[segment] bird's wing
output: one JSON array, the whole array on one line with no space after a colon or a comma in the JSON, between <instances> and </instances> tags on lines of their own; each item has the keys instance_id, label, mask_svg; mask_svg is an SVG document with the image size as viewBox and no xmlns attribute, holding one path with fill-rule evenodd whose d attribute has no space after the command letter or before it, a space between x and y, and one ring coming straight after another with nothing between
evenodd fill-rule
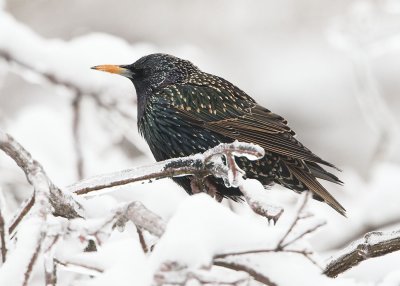
<instances>
[{"instance_id":1,"label":"bird's wing","mask_svg":"<svg viewBox=\"0 0 400 286\"><path fill-rule=\"evenodd\" d=\"M227 86L230 88L218 86L206 85L183 84L185 85L175 85L164 90L167 99L172 94L179 94L179 98L175 98L170 103L180 117L185 120L193 124L238 141L254 143L259 145L266 150L282 155L307 161L323 164L332 167L336 166L320 158L314 154L293 137L295 134L287 124L286 120L280 116L259 105L250 97L242 91L232 85Z\"/></svg>"}]
</instances>

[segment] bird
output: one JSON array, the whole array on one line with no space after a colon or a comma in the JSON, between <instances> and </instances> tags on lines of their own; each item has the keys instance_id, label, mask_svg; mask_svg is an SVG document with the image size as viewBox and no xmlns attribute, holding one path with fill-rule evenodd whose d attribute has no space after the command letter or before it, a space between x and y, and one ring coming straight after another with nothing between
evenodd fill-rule
<instances>
[{"instance_id":1,"label":"bird","mask_svg":"<svg viewBox=\"0 0 400 286\"><path fill-rule=\"evenodd\" d=\"M346 210L327 190L317 179L321 179L341 185L343 183L339 178L322 167L338 168L313 153L295 138L295 133L284 118L259 104L250 96L232 83L220 77L202 71L190 61L167 54L157 53L147 55L128 65L99 65L91 68L123 76L131 80L136 91L137 99L137 123L139 131L146 141L156 161L160 161L179 157L188 156L205 151L222 143L230 143L237 141L257 144L265 149L265 157L256 161L251 161L244 157L235 158L236 163L245 173L244 178L259 180L266 188L276 183L298 193L310 191L315 199L326 203L340 214L346 217ZM226 186L222 179L213 177L208 180L219 196L237 201L243 196L239 188ZM193 176L171 178L189 194L193 194Z\"/></svg>"}]
</instances>

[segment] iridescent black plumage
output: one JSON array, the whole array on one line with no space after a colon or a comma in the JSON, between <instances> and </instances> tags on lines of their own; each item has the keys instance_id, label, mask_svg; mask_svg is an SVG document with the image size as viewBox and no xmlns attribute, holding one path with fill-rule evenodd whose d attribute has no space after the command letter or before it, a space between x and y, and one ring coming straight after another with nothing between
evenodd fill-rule
<instances>
[{"instance_id":1,"label":"iridescent black plumage","mask_svg":"<svg viewBox=\"0 0 400 286\"><path fill-rule=\"evenodd\" d=\"M257 161L250 161L245 158L237 159L238 166L246 172L246 177L258 179L264 185L276 183L298 192L310 189L316 199L324 201L344 216L345 210L315 178L318 178L341 184L337 177L323 169L319 164L335 167L314 154L294 138L295 133L287 126L287 122L280 116L259 105L247 94L229 82L219 77L201 71L190 62L165 54L152 54L142 58L131 65L117 67L118 72L105 66L97 67L97 69L122 74L131 79L136 88L138 99L138 126L157 161L203 152L223 142L229 143L236 140L258 144L265 149L265 157ZM234 199L242 195L239 189L226 187L220 179L211 178L212 182L222 196ZM190 194L192 193L190 177L173 178L180 185Z\"/></svg>"}]
</instances>

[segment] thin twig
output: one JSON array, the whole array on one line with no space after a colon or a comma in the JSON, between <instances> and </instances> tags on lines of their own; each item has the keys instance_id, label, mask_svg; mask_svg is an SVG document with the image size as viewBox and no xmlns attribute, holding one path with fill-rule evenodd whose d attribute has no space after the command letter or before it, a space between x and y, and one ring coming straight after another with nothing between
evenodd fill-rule
<instances>
[{"instance_id":1,"label":"thin twig","mask_svg":"<svg viewBox=\"0 0 400 286\"><path fill-rule=\"evenodd\" d=\"M27 286L33 270L33 268L39 256L45 237L45 233L43 232L41 232L39 237L37 243L35 250L32 255L26 270L24 274L23 286Z\"/></svg>"},{"instance_id":2,"label":"thin twig","mask_svg":"<svg viewBox=\"0 0 400 286\"><path fill-rule=\"evenodd\" d=\"M144 253L147 253L149 250L146 243L143 233L143 232L140 227L136 227L136 228L138 235L141 246Z\"/></svg>"},{"instance_id":3,"label":"thin twig","mask_svg":"<svg viewBox=\"0 0 400 286\"><path fill-rule=\"evenodd\" d=\"M35 194L33 193L29 199L22 203L22 207L17 213L14 217L10 225L8 230L11 236L14 234L17 227L22 220L27 214L30 210L34 204L35 200Z\"/></svg>"},{"instance_id":4,"label":"thin twig","mask_svg":"<svg viewBox=\"0 0 400 286\"><path fill-rule=\"evenodd\" d=\"M289 227L285 234L283 236L278 243L276 249L279 250L283 249L283 244L289 235L297 224L301 218L301 214L306 206L309 198L310 196L310 194L307 190L304 196L304 198L300 206L292 223Z\"/></svg>"},{"instance_id":5,"label":"thin twig","mask_svg":"<svg viewBox=\"0 0 400 286\"><path fill-rule=\"evenodd\" d=\"M5 222L2 209L2 204L0 201L0 233L1 255L1 260L3 264L6 260L7 254L7 245L6 238L8 235L8 231L5 226Z\"/></svg>"},{"instance_id":6,"label":"thin twig","mask_svg":"<svg viewBox=\"0 0 400 286\"><path fill-rule=\"evenodd\" d=\"M264 285L273 286L277 286L277 284L270 280L268 277L261 273L247 266L247 265L234 262L228 262L223 260L219 260L214 262L215 265L227 268L238 271L243 271L249 274L255 280L263 284Z\"/></svg>"},{"instance_id":7,"label":"thin twig","mask_svg":"<svg viewBox=\"0 0 400 286\"><path fill-rule=\"evenodd\" d=\"M290 245L297 241L306 235L314 232L323 226L327 224L326 223L325 221L317 224L313 227L306 230L294 238L287 242L282 244L281 247L281 248L285 248Z\"/></svg>"},{"instance_id":8,"label":"thin twig","mask_svg":"<svg viewBox=\"0 0 400 286\"><path fill-rule=\"evenodd\" d=\"M78 180L82 180L84 177L84 162L82 149L80 133L81 117L80 111L81 111L82 94L78 92L77 92L72 102L73 117L72 122L72 130L74 142L74 146L76 159L77 173Z\"/></svg>"},{"instance_id":9,"label":"thin twig","mask_svg":"<svg viewBox=\"0 0 400 286\"><path fill-rule=\"evenodd\" d=\"M218 259L223 258L230 256L235 256L251 254L264 253L281 252L285 252L303 254L312 254L312 252L305 250L296 250L286 249L282 250L272 249L256 249L254 250L242 251L225 253L221 254L218 254L214 256L214 259Z\"/></svg>"}]
</instances>

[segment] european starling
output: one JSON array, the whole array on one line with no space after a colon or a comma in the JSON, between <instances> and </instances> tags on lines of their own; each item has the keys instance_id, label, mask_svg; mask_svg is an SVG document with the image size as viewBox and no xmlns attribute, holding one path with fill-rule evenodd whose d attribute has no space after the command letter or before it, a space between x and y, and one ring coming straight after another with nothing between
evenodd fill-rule
<instances>
[{"instance_id":1,"label":"european starling","mask_svg":"<svg viewBox=\"0 0 400 286\"><path fill-rule=\"evenodd\" d=\"M317 178L340 184L342 183L337 177L324 169L320 165L336 168L334 165L320 158L295 139L295 132L290 129L285 119L256 103L254 99L225 79L202 71L190 62L167 54L151 54L141 58L130 65L104 65L92 67L94 69L121 75L130 79L135 87L137 95L138 116L137 120L139 130L147 142L154 156L157 161L203 152L223 142L230 143L236 140L261 145L265 150L265 156L257 161L251 161L245 158L237 158L237 164L245 173L247 178L257 179L265 186L277 183L298 193L308 190L312 191L314 198L325 202L342 215L345 215L345 209L317 180ZM211 182L220 196L236 200L242 195L240 189L226 186L221 179L211 178ZM187 193L192 194L191 176L172 178L177 183L185 189Z\"/></svg>"}]
</instances>

